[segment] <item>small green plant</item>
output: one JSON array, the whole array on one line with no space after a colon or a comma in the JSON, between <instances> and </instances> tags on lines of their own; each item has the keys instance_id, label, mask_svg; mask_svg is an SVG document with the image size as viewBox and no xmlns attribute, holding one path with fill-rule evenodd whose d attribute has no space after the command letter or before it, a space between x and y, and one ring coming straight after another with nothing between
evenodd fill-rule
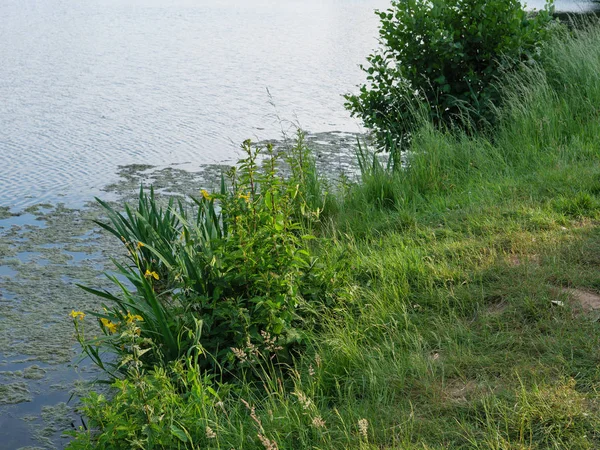
<instances>
[{"instance_id":1,"label":"small green plant","mask_svg":"<svg viewBox=\"0 0 600 450\"><path fill-rule=\"evenodd\" d=\"M500 94L495 85L503 70L537 58L540 45L549 34L547 26L551 20L552 1L535 15L529 15L518 0L394 0L390 9L377 12L381 22L379 34L382 47L367 58L368 66L362 67L367 75L367 84L361 86L358 94L346 96L346 107L372 130L381 146L401 143L422 118L423 104L427 105L426 114L437 124L459 122L469 126L492 120L492 110L489 106L500 101Z\"/></svg>"},{"instance_id":2,"label":"small green plant","mask_svg":"<svg viewBox=\"0 0 600 450\"><path fill-rule=\"evenodd\" d=\"M302 224L310 229L313 225L321 223L323 219L334 215L338 209L337 198L329 192L330 180L323 178L318 172L314 155L305 142L305 133L299 129L294 145L290 146L286 153L282 156L289 170L289 181L299 186L298 194L294 201L293 214L301 213L297 218Z\"/></svg>"},{"instance_id":3,"label":"small green plant","mask_svg":"<svg viewBox=\"0 0 600 450\"><path fill-rule=\"evenodd\" d=\"M600 204L595 197L586 192L582 193L580 192L569 196L563 195L553 201L553 205L555 209L569 217L579 218L584 217L595 217L600 208Z\"/></svg>"}]
</instances>

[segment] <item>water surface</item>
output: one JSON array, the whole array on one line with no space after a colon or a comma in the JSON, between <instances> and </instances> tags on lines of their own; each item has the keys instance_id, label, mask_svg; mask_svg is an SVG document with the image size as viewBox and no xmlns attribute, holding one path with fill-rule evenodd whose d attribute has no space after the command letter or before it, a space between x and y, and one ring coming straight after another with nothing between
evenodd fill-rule
<instances>
[{"instance_id":1,"label":"water surface","mask_svg":"<svg viewBox=\"0 0 600 450\"><path fill-rule=\"evenodd\" d=\"M108 182L115 180L116 166L141 163L157 165L181 164L192 169L202 164L231 161L235 157L238 144L246 138L273 139L293 121L311 132L332 131L358 131L360 127L344 109L341 94L351 91L365 78L358 66L375 46L378 21L372 10L387 8L390 1L378 0L3 0L0 6L0 206L23 207L49 200L71 201L88 197ZM594 3L559 0L555 3L559 11L581 11L595 8ZM528 6L538 8L544 5L540 0L532 0Z\"/></svg>"},{"instance_id":2,"label":"water surface","mask_svg":"<svg viewBox=\"0 0 600 450\"><path fill-rule=\"evenodd\" d=\"M188 167L234 159L239 143L246 138L275 138L292 121L311 131L359 131L359 126L344 109L341 94L350 91L364 78L358 66L376 45L377 18L371 11L388 6L386 0L84 0L3 0L0 4L0 172L0 205L22 207L48 200L67 200L95 192L109 181L114 181L117 165L146 163L155 165L184 164Z\"/></svg>"}]
</instances>

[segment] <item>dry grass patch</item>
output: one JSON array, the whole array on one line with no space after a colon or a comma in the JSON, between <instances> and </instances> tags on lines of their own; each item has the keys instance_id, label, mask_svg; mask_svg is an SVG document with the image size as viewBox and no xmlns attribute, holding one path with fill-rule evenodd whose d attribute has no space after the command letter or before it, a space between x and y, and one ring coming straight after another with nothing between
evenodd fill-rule
<instances>
[{"instance_id":1,"label":"dry grass patch","mask_svg":"<svg viewBox=\"0 0 600 450\"><path fill-rule=\"evenodd\" d=\"M451 403L462 404L469 403L476 399L480 398L490 390L473 380L466 380L454 379L448 381L442 389L442 396L443 400Z\"/></svg>"}]
</instances>

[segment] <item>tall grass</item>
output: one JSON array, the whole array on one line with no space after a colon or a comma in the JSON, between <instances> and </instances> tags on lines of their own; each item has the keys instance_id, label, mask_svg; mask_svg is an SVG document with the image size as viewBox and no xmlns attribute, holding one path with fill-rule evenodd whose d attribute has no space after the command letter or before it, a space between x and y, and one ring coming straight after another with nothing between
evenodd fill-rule
<instances>
[{"instance_id":1,"label":"tall grass","mask_svg":"<svg viewBox=\"0 0 600 450\"><path fill-rule=\"evenodd\" d=\"M400 216L419 207L428 197L442 194L447 198L456 194L465 200L470 197L463 191L470 183L494 183L496 178L519 172L533 173L538 167L592 158L596 155L597 133L600 108L600 51L598 45L600 30L595 21L587 21L574 30L557 32L544 49L541 63L521 67L519 71L506 75L499 88L503 92L504 104L495 111L500 120L493 129L475 135L456 129L447 130L436 128L424 118L412 134L412 141L404 156L404 170L393 170L398 153L392 152L388 162L361 149L359 159L362 175L360 183L355 184L343 201L347 215L341 214L341 222L355 223L358 228L363 220L355 220L357 216L374 216L384 223L391 216L387 213L380 214L380 209L390 209ZM367 228L374 225L369 219ZM435 201L446 201L441 196Z\"/></svg>"}]
</instances>

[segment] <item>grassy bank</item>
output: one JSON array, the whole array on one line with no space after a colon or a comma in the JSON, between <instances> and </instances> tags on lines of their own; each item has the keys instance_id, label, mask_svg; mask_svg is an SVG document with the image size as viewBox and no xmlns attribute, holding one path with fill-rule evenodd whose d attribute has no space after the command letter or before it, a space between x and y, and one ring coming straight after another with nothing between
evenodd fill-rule
<instances>
[{"instance_id":1,"label":"grassy bank","mask_svg":"<svg viewBox=\"0 0 600 450\"><path fill-rule=\"evenodd\" d=\"M155 448L318 449L367 448L430 449L453 448L487 449L596 448L600 447L599 373L600 261L600 164L600 30L594 27L557 38L546 47L542 64L528 68L508 81L504 89L507 102L494 129L476 136L436 130L424 122L413 138L406 169L392 172L376 164L364 170L361 180L330 196L308 246L327 270L328 282L336 288L324 301L312 300L313 318L303 330L303 338L283 360L260 356L250 372L239 371L232 379L211 378L190 358L184 357L149 370L141 368L116 382L113 399L93 395L85 402L92 432L82 430L69 448Z\"/></svg>"}]
</instances>

